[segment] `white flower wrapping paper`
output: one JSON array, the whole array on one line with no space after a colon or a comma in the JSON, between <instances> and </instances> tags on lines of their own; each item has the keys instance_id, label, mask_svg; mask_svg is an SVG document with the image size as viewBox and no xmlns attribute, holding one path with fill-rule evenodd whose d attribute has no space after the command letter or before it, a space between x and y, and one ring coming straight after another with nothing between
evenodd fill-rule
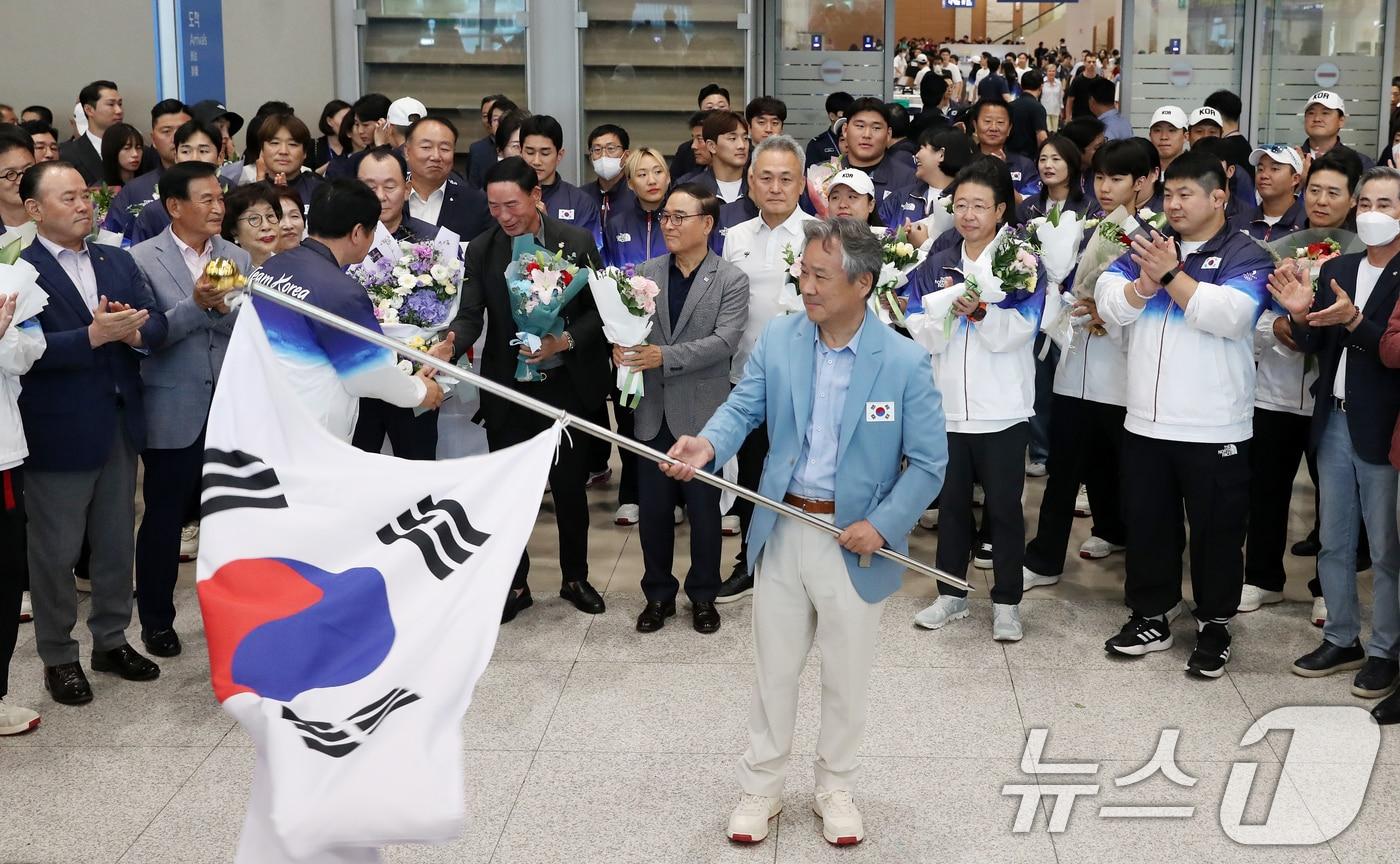
<instances>
[{"instance_id":1,"label":"white flower wrapping paper","mask_svg":"<svg viewBox=\"0 0 1400 864\"><path fill-rule=\"evenodd\" d=\"M1062 349L1066 350L1072 338L1072 328L1074 323L1068 313L1071 299L1059 290L1073 269L1077 260L1083 231L1083 223L1073 211L1065 211L1060 214L1058 227L1043 218L1036 220L1036 235L1041 244L1041 262L1046 272L1047 285L1051 286L1042 320L1042 331Z\"/></svg>"},{"instance_id":2,"label":"white flower wrapping paper","mask_svg":"<svg viewBox=\"0 0 1400 864\"><path fill-rule=\"evenodd\" d=\"M19 294L13 319L13 325L17 325L35 316L47 306L49 299L48 295L38 284L38 271L27 261L20 259L13 264L0 266L0 298L13 294Z\"/></svg>"},{"instance_id":3,"label":"white flower wrapping paper","mask_svg":"<svg viewBox=\"0 0 1400 864\"><path fill-rule=\"evenodd\" d=\"M654 320L652 316L636 316L626 305L620 296L617 280L601 271L591 271L588 284L603 323L604 334L610 343L626 347L634 347L644 344L653 327ZM626 367L618 367L617 372L617 387L624 398L633 397L640 399L645 393L642 375Z\"/></svg>"}]
</instances>

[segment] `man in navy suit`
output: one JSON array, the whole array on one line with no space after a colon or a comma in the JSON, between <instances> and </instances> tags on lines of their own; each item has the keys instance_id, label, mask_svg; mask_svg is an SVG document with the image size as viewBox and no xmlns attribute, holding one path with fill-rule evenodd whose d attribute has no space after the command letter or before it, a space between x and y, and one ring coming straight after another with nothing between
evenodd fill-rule
<instances>
[{"instance_id":1,"label":"man in navy suit","mask_svg":"<svg viewBox=\"0 0 1400 864\"><path fill-rule=\"evenodd\" d=\"M78 608L73 572L85 537L90 541L92 667L133 681L158 678L159 667L133 650L123 634L131 619L136 454L145 447L146 432L140 368L141 357L167 340L167 322L130 255L120 249L87 244L94 216L83 177L72 165L61 161L35 165L22 178L20 194L37 229L37 239L21 256L38 270L40 286L50 295L47 307L38 316L48 349L22 379L21 418L31 450L27 466L28 553L38 652L45 666L45 686L60 704L84 704L93 694L78 660L79 647L72 635Z\"/></svg>"},{"instance_id":2,"label":"man in navy suit","mask_svg":"<svg viewBox=\"0 0 1400 864\"><path fill-rule=\"evenodd\" d=\"M416 219L454 231L464 241L469 241L494 225L489 213L484 193L473 187L452 170L458 133L454 125L447 119L438 117L423 117L408 127L404 154L408 164L410 191L408 203L409 214Z\"/></svg>"},{"instance_id":3,"label":"man in navy suit","mask_svg":"<svg viewBox=\"0 0 1400 864\"><path fill-rule=\"evenodd\" d=\"M113 125L122 122L124 116L123 101L116 84L107 80L97 80L83 87L79 95L79 102L87 121L86 131L60 146L60 159L68 162L80 172L88 186L102 183L104 171L101 154L101 142L106 130Z\"/></svg>"}]
</instances>

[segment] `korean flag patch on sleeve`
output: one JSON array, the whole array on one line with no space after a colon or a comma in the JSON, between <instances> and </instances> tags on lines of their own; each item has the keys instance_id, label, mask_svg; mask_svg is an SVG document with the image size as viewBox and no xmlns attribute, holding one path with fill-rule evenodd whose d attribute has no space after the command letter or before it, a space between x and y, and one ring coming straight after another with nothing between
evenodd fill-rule
<instances>
[{"instance_id":1,"label":"korean flag patch on sleeve","mask_svg":"<svg viewBox=\"0 0 1400 864\"><path fill-rule=\"evenodd\" d=\"M895 410L893 402L866 402L866 422L893 422L895 419Z\"/></svg>"}]
</instances>

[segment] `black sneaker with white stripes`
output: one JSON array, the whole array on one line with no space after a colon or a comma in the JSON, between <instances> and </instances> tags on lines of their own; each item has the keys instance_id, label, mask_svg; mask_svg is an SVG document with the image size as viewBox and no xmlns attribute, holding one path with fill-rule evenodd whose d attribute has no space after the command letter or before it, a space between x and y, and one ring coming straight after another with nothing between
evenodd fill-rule
<instances>
[{"instance_id":1,"label":"black sneaker with white stripes","mask_svg":"<svg viewBox=\"0 0 1400 864\"><path fill-rule=\"evenodd\" d=\"M1188 674L1212 679L1221 677L1230 656L1231 637L1226 623L1212 621L1202 622L1196 645L1185 668Z\"/></svg>"},{"instance_id":2,"label":"black sneaker with white stripes","mask_svg":"<svg viewBox=\"0 0 1400 864\"><path fill-rule=\"evenodd\" d=\"M1131 656L1139 656L1172 648L1173 636L1166 621L1157 617L1145 617L1134 614L1118 633L1105 642L1105 651Z\"/></svg>"}]
</instances>

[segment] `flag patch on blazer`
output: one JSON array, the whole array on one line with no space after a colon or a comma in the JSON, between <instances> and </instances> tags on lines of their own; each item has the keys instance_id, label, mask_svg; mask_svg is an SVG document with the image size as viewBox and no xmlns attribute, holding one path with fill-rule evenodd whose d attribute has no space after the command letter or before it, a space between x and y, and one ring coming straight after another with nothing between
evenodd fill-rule
<instances>
[{"instance_id":1,"label":"flag patch on blazer","mask_svg":"<svg viewBox=\"0 0 1400 864\"><path fill-rule=\"evenodd\" d=\"M895 410L893 402L877 402L874 401L866 403L866 418L867 422L893 422L895 419Z\"/></svg>"}]
</instances>

